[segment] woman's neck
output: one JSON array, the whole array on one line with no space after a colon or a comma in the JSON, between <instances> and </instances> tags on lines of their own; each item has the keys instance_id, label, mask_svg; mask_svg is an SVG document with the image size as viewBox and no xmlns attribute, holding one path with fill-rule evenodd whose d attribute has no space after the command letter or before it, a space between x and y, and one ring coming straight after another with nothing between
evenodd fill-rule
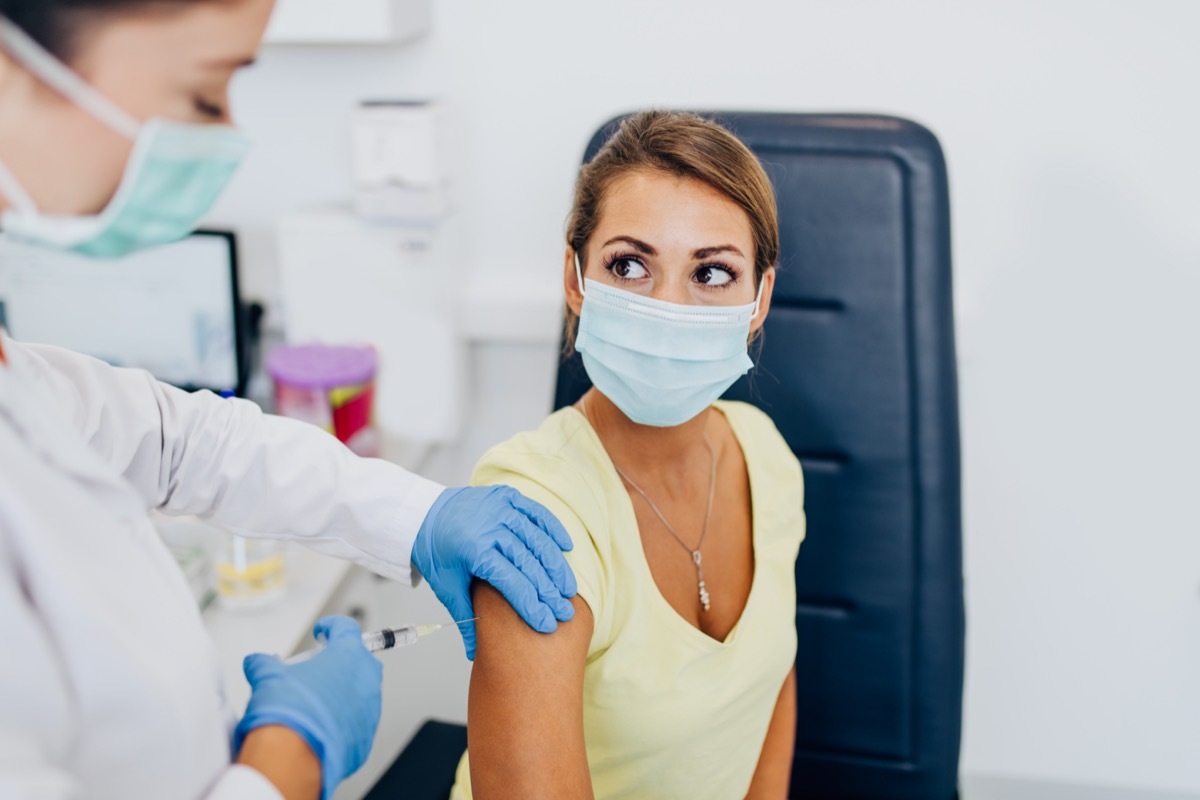
<instances>
[{"instance_id":1,"label":"woman's neck","mask_svg":"<svg viewBox=\"0 0 1200 800\"><path fill-rule=\"evenodd\" d=\"M706 481L709 469L709 457L705 438L708 431L711 411L707 410L681 425L670 427L658 427L642 425L632 421L607 397L593 388L580 400L585 414L615 465L632 476L660 480L667 485L684 482L695 473L702 472Z\"/></svg>"}]
</instances>

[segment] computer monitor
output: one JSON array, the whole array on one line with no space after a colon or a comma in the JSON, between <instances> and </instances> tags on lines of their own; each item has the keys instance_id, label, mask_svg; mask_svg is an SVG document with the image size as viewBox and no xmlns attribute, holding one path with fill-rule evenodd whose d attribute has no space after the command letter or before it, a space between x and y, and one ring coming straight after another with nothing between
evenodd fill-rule
<instances>
[{"instance_id":1,"label":"computer monitor","mask_svg":"<svg viewBox=\"0 0 1200 800\"><path fill-rule=\"evenodd\" d=\"M238 282L235 235L229 231L200 231L182 241L115 260L101 260L24 245L0 236L0 323L16 341L57 345L96 357L115 365L146 369L158 379L189 390L203 388L244 392L246 371Z\"/></svg>"}]
</instances>

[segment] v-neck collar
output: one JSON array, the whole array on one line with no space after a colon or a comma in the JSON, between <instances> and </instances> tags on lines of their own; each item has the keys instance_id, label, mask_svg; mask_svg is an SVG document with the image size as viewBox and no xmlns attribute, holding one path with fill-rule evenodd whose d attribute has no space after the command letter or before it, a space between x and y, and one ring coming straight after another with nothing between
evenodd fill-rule
<instances>
[{"instance_id":1,"label":"v-neck collar","mask_svg":"<svg viewBox=\"0 0 1200 800\"><path fill-rule=\"evenodd\" d=\"M712 637L680 615L661 593L648 564L631 497L624 491L621 524L629 525L636 534L637 562L644 581L648 581L646 591L655 610L671 626L683 629L683 635L704 647L728 648L735 643L742 624L754 601L760 581L760 513L756 488L759 484L753 459L748 456L734 415L729 414L725 403L718 401L711 407L724 416L742 453L746 466L750 492L751 522L751 539L754 556L754 563L751 588L739 618L722 641ZM620 476L591 423L576 406L570 406L584 421L589 433L604 454L610 479L619 486L624 487Z\"/></svg>"}]
</instances>

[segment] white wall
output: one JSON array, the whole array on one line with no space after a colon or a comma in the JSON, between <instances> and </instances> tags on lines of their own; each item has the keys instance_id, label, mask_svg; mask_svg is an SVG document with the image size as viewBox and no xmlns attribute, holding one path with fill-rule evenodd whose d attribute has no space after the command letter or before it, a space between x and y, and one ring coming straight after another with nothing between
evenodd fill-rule
<instances>
[{"instance_id":1,"label":"white wall","mask_svg":"<svg viewBox=\"0 0 1200 800\"><path fill-rule=\"evenodd\" d=\"M250 294L274 297L272 219L289 207L347 196L347 115L359 98L440 95L452 103L459 121L459 199L470 239L462 277L536 297L552 309L561 262L562 226L577 160L592 129L615 113L644 106L769 110L890 112L921 120L939 135L948 155L953 195L963 437L969 637L964 771L1200 792L1200 522L1192 501L1200 475L1200 356L1200 160L1197 156L1200 3L1016 0L988 4L675 0L606 2L437 0L433 35L420 43L382 50L270 48L237 88L235 111L261 144L216 215L246 232ZM513 418L484 415L459 450L440 459L439 472L458 481L482 447L537 419L548 406L548 377L529 365L553 364L553 313L542 344L479 350L490 369L477 379L477 399L504 396Z\"/></svg>"}]
</instances>

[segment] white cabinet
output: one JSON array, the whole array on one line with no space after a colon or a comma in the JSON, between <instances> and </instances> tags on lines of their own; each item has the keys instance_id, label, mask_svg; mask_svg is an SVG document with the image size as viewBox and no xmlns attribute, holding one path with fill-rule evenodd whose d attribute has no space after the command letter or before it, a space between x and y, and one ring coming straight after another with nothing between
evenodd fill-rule
<instances>
[{"instance_id":1,"label":"white cabinet","mask_svg":"<svg viewBox=\"0 0 1200 800\"><path fill-rule=\"evenodd\" d=\"M453 443L459 436L464 412L467 354L459 320L458 287L462 281L460 246L463 238L453 215L432 228L371 225L343 208L301 210L284 215L279 224L279 258L284 327L289 343L371 344L379 354L379 372L376 384L375 417L385 441L385 455L393 455L392 444L424 446Z\"/></svg>"},{"instance_id":2,"label":"white cabinet","mask_svg":"<svg viewBox=\"0 0 1200 800\"><path fill-rule=\"evenodd\" d=\"M265 40L269 44L392 44L417 38L429 30L432 0L278 0Z\"/></svg>"}]
</instances>

